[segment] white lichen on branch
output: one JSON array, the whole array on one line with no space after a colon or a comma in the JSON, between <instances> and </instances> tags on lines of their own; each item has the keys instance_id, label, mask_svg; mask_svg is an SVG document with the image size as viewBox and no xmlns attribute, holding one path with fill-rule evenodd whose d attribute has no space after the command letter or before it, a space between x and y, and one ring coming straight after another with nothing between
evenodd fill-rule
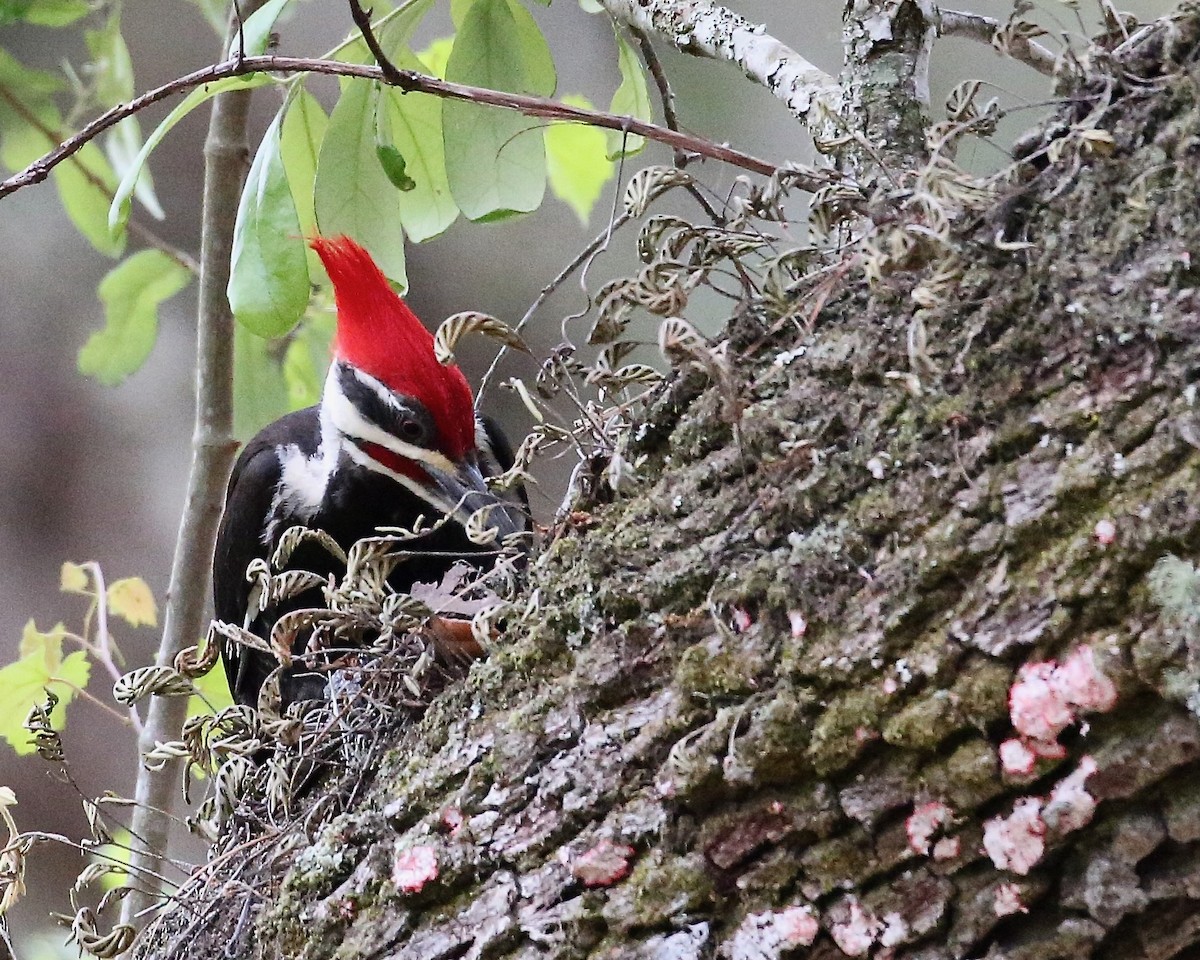
<instances>
[{"instance_id":1,"label":"white lichen on branch","mask_svg":"<svg viewBox=\"0 0 1200 960\"><path fill-rule=\"evenodd\" d=\"M967 12L941 9L939 27L942 36L964 37L993 45L998 51L1026 64L1044 75L1053 76L1058 58L1053 51L1018 31L1008 31L1004 23L994 18Z\"/></svg>"},{"instance_id":2,"label":"white lichen on branch","mask_svg":"<svg viewBox=\"0 0 1200 960\"><path fill-rule=\"evenodd\" d=\"M604 9L619 22L665 38L683 53L736 64L747 77L767 88L799 118L811 124L820 119L812 112L821 105L835 110L839 95L837 81L791 48L732 10L706 0L599 0Z\"/></svg>"}]
</instances>

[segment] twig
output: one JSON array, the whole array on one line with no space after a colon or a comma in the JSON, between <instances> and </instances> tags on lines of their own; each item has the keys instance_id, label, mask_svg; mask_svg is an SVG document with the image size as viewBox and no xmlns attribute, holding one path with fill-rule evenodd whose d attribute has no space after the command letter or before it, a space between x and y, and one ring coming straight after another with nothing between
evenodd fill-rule
<instances>
[{"instance_id":1,"label":"twig","mask_svg":"<svg viewBox=\"0 0 1200 960\"><path fill-rule=\"evenodd\" d=\"M962 11L942 10L940 14L940 31L943 36L963 37L996 46L994 42L1004 24L994 18ZM1014 35L1001 51L1047 76L1054 76L1057 58L1053 51L1035 41Z\"/></svg>"},{"instance_id":2,"label":"twig","mask_svg":"<svg viewBox=\"0 0 1200 960\"><path fill-rule=\"evenodd\" d=\"M609 129L624 131L771 177L778 171L777 165L706 139L637 119L568 105L548 98L516 94L449 82L411 71L400 70L400 89L513 110L534 117L567 122L578 122ZM381 67L327 60L266 55L222 61L175 79L97 117L71 137L21 171L0 183L0 197L45 179L51 170L100 134L125 118L163 99L215 81L262 72L285 74L310 73L354 77L383 82ZM799 188L813 192L829 185L845 183L845 178L832 171L809 169L793 175Z\"/></svg>"},{"instance_id":3,"label":"twig","mask_svg":"<svg viewBox=\"0 0 1200 960\"><path fill-rule=\"evenodd\" d=\"M112 657L112 644L108 626L108 605L106 584L99 563L93 561L82 565L91 571L96 590L97 642L94 652L97 658L104 666L114 681L120 679L121 673ZM140 735L144 726L135 706L131 705L128 709L128 718L131 722L134 730ZM114 713L119 713L103 702L87 695L90 699ZM86 638L80 638L86 644Z\"/></svg>"},{"instance_id":4,"label":"twig","mask_svg":"<svg viewBox=\"0 0 1200 960\"><path fill-rule=\"evenodd\" d=\"M348 0L353 21L359 29L366 44L379 67L384 81L390 85L403 87L405 81L397 69L384 52L375 34L370 19L371 11L365 11L358 0Z\"/></svg>"},{"instance_id":5,"label":"twig","mask_svg":"<svg viewBox=\"0 0 1200 960\"><path fill-rule=\"evenodd\" d=\"M577 269L594 254L607 244L612 234L631 220L634 216L626 210L608 225L605 229L575 256L541 291L514 328L519 334L553 292ZM509 347L502 346L483 377L476 396L476 405L477 409L501 361L506 355Z\"/></svg>"},{"instance_id":6,"label":"twig","mask_svg":"<svg viewBox=\"0 0 1200 960\"><path fill-rule=\"evenodd\" d=\"M201 634L213 547L225 483L236 446L232 437L233 320L225 291L229 275L233 229L241 186L250 161L245 132L251 91L225 92L215 98L206 141L201 263L197 325L196 406L192 461L185 507L177 539L157 663L170 666L179 651ZM131 870L147 871L156 858L168 853L170 820L161 813L171 807L180 760L168 761L159 773L140 768L131 815ZM185 717L187 698L153 697L150 702L145 727L139 741L139 756L150 752L158 742L176 738ZM121 922L132 923L156 902L152 891L133 890L122 904ZM245 0L238 16L251 15L262 0ZM231 22L228 44L239 26Z\"/></svg>"},{"instance_id":7,"label":"twig","mask_svg":"<svg viewBox=\"0 0 1200 960\"><path fill-rule=\"evenodd\" d=\"M675 98L664 69L650 39L645 32L635 27L630 28L638 42L642 57L658 90L665 124L671 130L679 131L680 127L675 107ZM695 183L689 183L685 188L715 224L722 223L722 217L705 196ZM675 167L682 170L686 167L691 158L688 153L680 148L675 147L673 157Z\"/></svg>"}]
</instances>

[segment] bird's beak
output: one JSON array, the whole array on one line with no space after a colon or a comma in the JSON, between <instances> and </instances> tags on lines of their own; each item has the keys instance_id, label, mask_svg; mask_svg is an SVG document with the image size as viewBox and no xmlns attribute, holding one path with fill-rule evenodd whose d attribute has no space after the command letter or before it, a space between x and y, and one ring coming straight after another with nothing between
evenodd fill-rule
<instances>
[{"instance_id":1,"label":"bird's beak","mask_svg":"<svg viewBox=\"0 0 1200 960\"><path fill-rule=\"evenodd\" d=\"M453 505L452 516L465 526L470 517L478 511L486 509L482 525L482 529L495 529L494 543L499 547L509 535L527 533L528 521L519 503L503 499L489 489L479 468L471 459L460 463L454 472L444 471L425 462L421 464L433 487L447 503Z\"/></svg>"}]
</instances>

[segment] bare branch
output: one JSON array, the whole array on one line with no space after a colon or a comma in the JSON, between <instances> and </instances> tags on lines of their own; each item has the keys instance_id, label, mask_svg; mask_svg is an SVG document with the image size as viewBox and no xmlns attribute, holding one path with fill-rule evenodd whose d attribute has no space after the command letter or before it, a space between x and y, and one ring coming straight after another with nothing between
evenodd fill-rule
<instances>
[{"instance_id":1,"label":"bare branch","mask_svg":"<svg viewBox=\"0 0 1200 960\"><path fill-rule=\"evenodd\" d=\"M515 110L529 116L557 121L576 122L630 133L770 177L780 169L776 165L703 138L625 116L576 107L547 98L509 93L455 83L407 70L398 70L402 89L458 100ZM0 197L45 179L52 169L116 123L165 98L219 80L261 72L282 74L313 73L355 77L384 82L381 67L329 60L266 55L227 60L172 80L108 111L88 123L79 132L24 169L0 183ZM795 177L796 185L810 192L845 180L833 171L810 169Z\"/></svg>"},{"instance_id":2,"label":"bare branch","mask_svg":"<svg viewBox=\"0 0 1200 960\"><path fill-rule=\"evenodd\" d=\"M996 47L995 39L1003 27L1002 23L994 18L961 11L941 10L940 15L940 31L943 36L956 36L976 40ZM1001 51L1047 76L1053 76L1057 60L1053 51L1030 39L1018 36L1012 38Z\"/></svg>"},{"instance_id":3,"label":"bare branch","mask_svg":"<svg viewBox=\"0 0 1200 960\"><path fill-rule=\"evenodd\" d=\"M225 482L237 447L232 435L233 320L226 293L230 267L233 230L240 193L249 162L245 131L251 90L240 90L219 94L214 101L206 142L200 278L197 323L196 407L193 437L193 457L186 498L176 544L157 663L170 666L178 652L202 634L214 540L221 511ZM131 871L143 871L168 852L170 819L164 814L172 805L180 763L176 759L154 774L140 765L131 820ZM152 697L137 748L141 758L160 742L176 738L186 716L187 697ZM156 891L134 888L122 903L122 923L132 923L156 902ZM229 44L240 32L240 17L251 15L263 0L243 0L230 27Z\"/></svg>"},{"instance_id":4,"label":"bare branch","mask_svg":"<svg viewBox=\"0 0 1200 960\"><path fill-rule=\"evenodd\" d=\"M667 38L683 53L737 64L746 76L765 87L785 104L800 119L812 126L821 118L814 112L820 105L836 113L840 93L836 80L780 41L733 11L708 0L600 0L601 5L619 22Z\"/></svg>"}]
</instances>

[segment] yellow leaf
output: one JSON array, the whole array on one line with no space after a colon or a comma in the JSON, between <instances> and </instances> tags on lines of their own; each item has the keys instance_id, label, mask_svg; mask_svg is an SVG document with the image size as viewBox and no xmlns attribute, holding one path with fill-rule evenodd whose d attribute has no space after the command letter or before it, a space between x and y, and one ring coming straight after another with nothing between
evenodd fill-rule
<instances>
[{"instance_id":1,"label":"yellow leaf","mask_svg":"<svg viewBox=\"0 0 1200 960\"><path fill-rule=\"evenodd\" d=\"M148 585L139 576L116 581L108 588L108 603L111 611L124 619L132 626L136 627L142 625L157 626L157 606Z\"/></svg>"},{"instance_id":2,"label":"yellow leaf","mask_svg":"<svg viewBox=\"0 0 1200 960\"><path fill-rule=\"evenodd\" d=\"M554 194L568 204L585 226L606 182L613 176L615 165L606 155L606 134L599 129L581 124L555 123L546 130L545 137L549 183ZM592 105L586 98L568 95L561 99L569 105L592 109Z\"/></svg>"},{"instance_id":3,"label":"yellow leaf","mask_svg":"<svg viewBox=\"0 0 1200 960\"><path fill-rule=\"evenodd\" d=\"M91 667L85 651L77 651L64 658L62 651L66 630L60 623L47 633L41 633L31 620L25 627L20 646L21 659L0 669L0 697L5 705L0 714L0 737L8 742L19 755L32 753L35 749L22 723L33 706L44 702L49 689L60 701L50 721L54 730L61 730L65 721L65 712L77 690L86 687Z\"/></svg>"},{"instance_id":4,"label":"yellow leaf","mask_svg":"<svg viewBox=\"0 0 1200 960\"><path fill-rule=\"evenodd\" d=\"M454 41L453 37L436 38L423 50L417 52L417 56L423 63L432 75L445 80L446 67Z\"/></svg>"},{"instance_id":5,"label":"yellow leaf","mask_svg":"<svg viewBox=\"0 0 1200 960\"><path fill-rule=\"evenodd\" d=\"M83 593L87 592L89 580L85 566L68 561L62 564L60 576L60 588L61 592Z\"/></svg>"},{"instance_id":6,"label":"yellow leaf","mask_svg":"<svg viewBox=\"0 0 1200 960\"><path fill-rule=\"evenodd\" d=\"M19 657L23 660L27 659L36 660L40 658L47 674L53 674L61 664L63 640L66 632L65 627L60 621L50 631L43 633L37 629L34 620L30 619L25 626L19 646Z\"/></svg>"}]
</instances>

